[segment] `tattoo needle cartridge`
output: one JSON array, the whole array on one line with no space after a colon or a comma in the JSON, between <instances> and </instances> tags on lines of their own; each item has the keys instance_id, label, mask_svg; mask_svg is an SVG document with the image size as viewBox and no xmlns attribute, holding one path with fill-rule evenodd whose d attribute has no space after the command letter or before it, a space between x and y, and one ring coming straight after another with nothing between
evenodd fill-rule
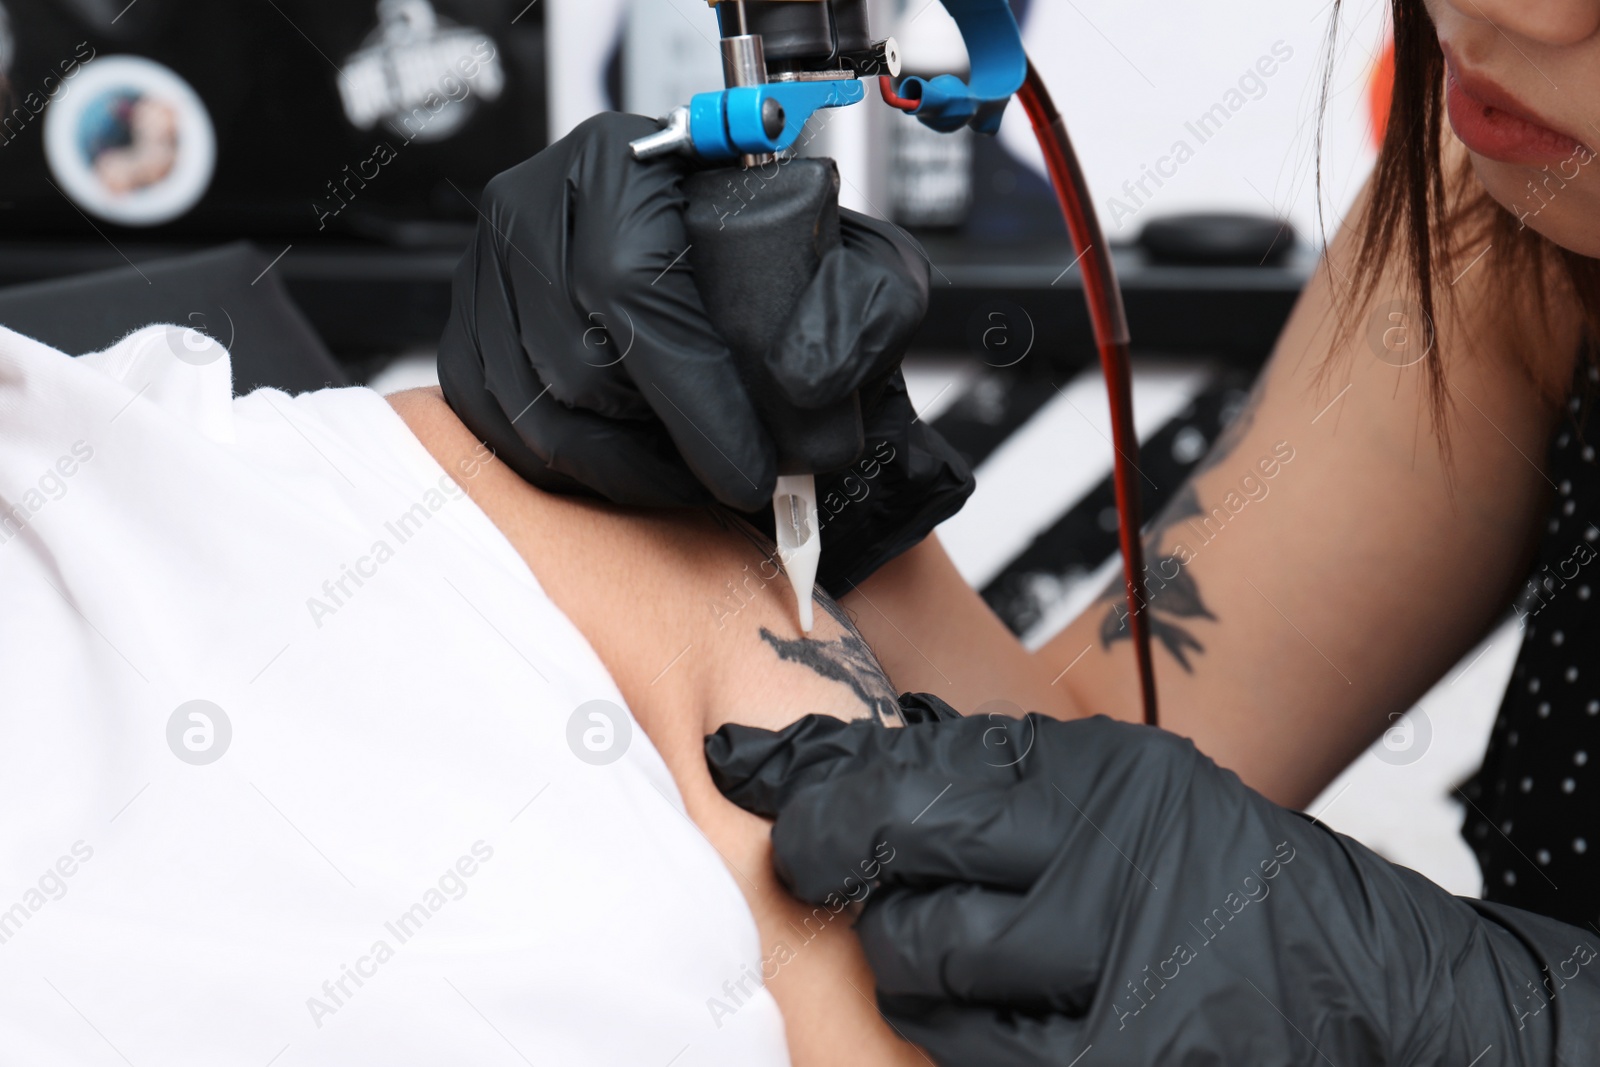
<instances>
[{"instance_id":1,"label":"tattoo needle cartridge","mask_svg":"<svg viewBox=\"0 0 1600 1067\"><path fill-rule=\"evenodd\" d=\"M779 558L793 588L797 601L799 619L802 631L808 633L813 629L813 592L821 554L815 476L808 474L778 476L773 500L776 538Z\"/></svg>"},{"instance_id":2,"label":"tattoo needle cartridge","mask_svg":"<svg viewBox=\"0 0 1600 1067\"><path fill-rule=\"evenodd\" d=\"M833 0L818 25L827 29L819 36L804 29L817 21L787 9L822 5L755 3L750 7L767 12L785 58L776 77L768 71L764 33L755 30L745 0L711 0L718 10L725 91L699 94L665 121L665 129L631 143L638 160L684 150L705 162L739 166L699 170L685 179L687 256L707 312L743 365L742 379L773 435L780 472L773 499L778 557L794 589L802 631L813 630L813 592L821 551L814 472L840 469L856 458L864 444L858 395L813 409L796 410L763 361L794 315L796 298L830 251L842 245L838 197L841 180L832 160L779 157L794 147L804 125L818 109L844 106L864 97L863 71L899 72L898 49L892 40L860 43L866 51L842 53ZM862 34L866 30L864 0L853 0L849 5ZM745 197L755 181L760 195Z\"/></svg>"}]
</instances>

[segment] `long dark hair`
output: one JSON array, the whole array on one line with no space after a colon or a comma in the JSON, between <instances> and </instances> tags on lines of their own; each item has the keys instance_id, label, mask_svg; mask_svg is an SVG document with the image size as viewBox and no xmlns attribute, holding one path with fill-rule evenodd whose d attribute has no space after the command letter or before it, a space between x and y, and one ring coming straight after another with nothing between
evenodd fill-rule
<instances>
[{"instance_id":1,"label":"long dark hair","mask_svg":"<svg viewBox=\"0 0 1600 1067\"><path fill-rule=\"evenodd\" d=\"M1548 326L1552 299L1576 299L1585 320L1584 359L1592 361L1600 334L1600 261L1566 250L1524 225L1478 186L1467 163L1448 169L1441 156L1445 122L1445 63L1436 30L1421 0L1391 0L1394 58L1393 87L1387 123L1372 178L1372 196L1358 245L1355 276L1342 289L1342 323L1346 338L1361 325L1355 319L1377 294L1378 282L1392 256L1404 257L1410 298L1432 324L1455 312L1451 269L1464 267L1476 251L1492 243L1497 275L1514 307L1535 318L1528 325ZM1449 399L1444 358L1428 359L1428 386L1435 427L1448 448L1446 421ZM1569 382L1551 383L1536 371L1537 350L1516 353L1553 404L1563 400ZM1333 41L1343 0L1334 0L1322 86L1325 105L1334 61Z\"/></svg>"}]
</instances>

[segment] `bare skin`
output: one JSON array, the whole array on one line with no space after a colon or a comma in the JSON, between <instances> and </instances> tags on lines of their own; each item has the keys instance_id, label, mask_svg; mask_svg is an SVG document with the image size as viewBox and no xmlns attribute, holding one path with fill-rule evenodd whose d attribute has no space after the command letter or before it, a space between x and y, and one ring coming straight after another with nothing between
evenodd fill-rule
<instances>
[{"instance_id":1,"label":"bare skin","mask_svg":"<svg viewBox=\"0 0 1600 1067\"><path fill-rule=\"evenodd\" d=\"M395 394L388 401L430 452L515 546L553 600L590 641L672 773L692 819L725 860L749 903L762 938L764 977L784 1016L794 1065L926 1065L922 1052L898 1038L876 1012L872 979L852 930L850 909L805 906L783 891L771 868L769 824L724 800L712 783L702 754L703 737L729 721L777 729L809 713L875 719L887 727L900 724L896 691L845 613L821 599L810 635L800 633L787 580L779 576L758 536L732 520L708 512L645 513L541 493L493 458L458 420L435 388Z\"/></svg>"},{"instance_id":2,"label":"bare skin","mask_svg":"<svg viewBox=\"0 0 1600 1067\"><path fill-rule=\"evenodd\" d=\"M1245 412L1208 457L1169 513L1153 521L1145 550L1148 560L1187 558L1159 573L1172 579L1151 600L1163 726L1186 736L1265 795L1288 806L1304 806L1474 645L1504 611L1531 558L1550 485L1542 466L1578 345L1580 316L1570 294L1557 293L1546 329L1518 314L1500 294L1508 284L1491 253L1458 278L1454 314L1438 324L1435 346L1424 361L1403 368L1375 356L1363 327L1404 291L1399 273L1381 280L1373 304L1357 313L1355 335L1342 339L1335 328L1337 296L1348 283L1361 204L1295 308ZM931 538L843 599L899 686L941 694L962 709L1000 698L1061 717L1098 713L1135 720L1141 711L1130 643L1117 637L1120 594L1081 616L1035 655L1024 650L985 609ZM1450 394L1449 459L1431 426L1424 371L1432 359L1446 360ZM1441 267L1444 278L1455 278L1482 249L1468 246ZM1465 150L1450 137L1446 159L1460 161Z\"/></svg>"}]
</instances>

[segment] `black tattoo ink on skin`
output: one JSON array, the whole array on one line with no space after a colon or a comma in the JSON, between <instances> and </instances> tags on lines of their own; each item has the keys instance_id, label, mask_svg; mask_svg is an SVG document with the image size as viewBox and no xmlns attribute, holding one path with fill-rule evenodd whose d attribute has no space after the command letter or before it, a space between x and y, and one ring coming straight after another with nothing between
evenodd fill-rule
<instances>
[{"instance_id":1,"label":"black tattoo ink on skin","mask_svg":"<svg viewBox=\"0 0 1600 1067\"><path fill-rule=\"evenodd\" d=\"M820 676L847 686L880 726L904 726L896 692L872 651L840 607L828 596L818 593L813 601L846 631L837 640L825 641L807 637L791 640L780 637L764 627L760 629L760 637L774 649L781 660L802 664Z\"/></svg>"},{"instance_id":2,"label":"black tattoo ink on skin","mask_svg":"<svg viewBox=\"0 0 1600 1067\"><path fill-rule=\"evenodd\" d=\"M1190 475L1191 480L1215 468L1231 456L1244 437L1254 424L1256 414L1264 398L1265 385L1268 369L1263 369L1235 414L1227 421L1212 448L1200 461Z\"/></svg>"},{"instance_id":3,"label":"black tattoo ink on skin","mask_svg":"<svg viewBox=\"0 0 1600 1067\"><path fill-rule=\"evenodd\" d=\"M847 686L874 721L883 726L904 726L896 692L885 671L853 622L833 598L819 588L813 594L813 603L845 631L837 640L825 641L803 636L796 640L781 638L763 626L759 632L762 639L772 647L781 660L802 664L820 676ZM711 508L713 519L721 528L736 530L771 562L777 562L776 548L768 539L736 515L721 508Z\"/></svg>"},{"instance_id":4,"label":"black tattoo ink on skin","mask_svg":"<svg viewBox=\"0 0 1600 1067\"><path fill-rule=\"evenodd\" d=\"M1195 672L1188 653L1204 654L1205 648L1188 627L1174 620L1201 618L1217 622L1217 617L1205 606L1196 581L1181 559L1160 552L1165 533L1185 520L1204 515L1193 480L1228 460L1253 425L1264 395L1267 370L1263 370L1233 417L1227 423L1210 450L1192 470L1184 487L1148 528L1143 540L1147 565L1147 591L1151 633L1187 673ZM1115 641L1132 638L1123 581L1119 576L1101 597L1111 603L1099 629L1102 648L1108 650ZM1149 571L1159 575L1160 590L1149 590ZM1174 569L1175 577L1167 579L1167 570Z\"/></svg>"},{"instance_id":5,"label":"black tattoo ink on skin","mask_svg":"<svg viewBox=\"0 0 1600 1067\"><path fill-rule=\"evenodd\" d=\"M1187 673L1194 673L1188 652L1203 653L1205 648L1188 627L1174 620L1202 618L1213 621L1218 619L1205 605L1193 576L1178 557L1160 554L1159 547L1167 531L1186 519L1203 514L1196 489L1188 483L1152 524L1145 540L1147 559L1154 558L1154 564L1147 564L1159 577L1160 589L1151 589L1147 574L1147 591L1151 633ZM1105 599L1114 601L1101 623L1100 636L1102 649L1109 649L1115 641L1131 638L1121 580L1114 581ZM1175 577L1165 577L1170 569Z\"/></svg>"}]
</instances>

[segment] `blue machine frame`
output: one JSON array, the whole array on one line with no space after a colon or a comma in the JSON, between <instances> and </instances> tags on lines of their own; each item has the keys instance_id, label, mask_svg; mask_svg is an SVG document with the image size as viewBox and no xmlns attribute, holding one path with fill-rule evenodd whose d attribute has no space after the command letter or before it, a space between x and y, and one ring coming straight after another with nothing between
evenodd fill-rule
<instances>
[{"instance_id":1,"label":"blue machine frame","mask_svg":"<svg viewBox=\"0 0 1600 1067\"><path fill-rule=\"evenodd\" d=\"M948 73L929 79L910 77L903 83L900 93L918 104L910 113L932 129L951 133L967 125L988 135L997 132L1007 104L1024 83L1028 68L1020 31L1007 0L941 0L961 30L969 55L971 72L969 82ZM835 80L779 82L697 94L689 104L689 130L696 154L708 162L731 162L742 156L784 152L795 144L806 122L820 109L847 106L866 98L861 80L843 78ZM776 137L768 136L763 121L763 105L772 98L783 107L784 127Z\"/></svg>"}]
</instances>

